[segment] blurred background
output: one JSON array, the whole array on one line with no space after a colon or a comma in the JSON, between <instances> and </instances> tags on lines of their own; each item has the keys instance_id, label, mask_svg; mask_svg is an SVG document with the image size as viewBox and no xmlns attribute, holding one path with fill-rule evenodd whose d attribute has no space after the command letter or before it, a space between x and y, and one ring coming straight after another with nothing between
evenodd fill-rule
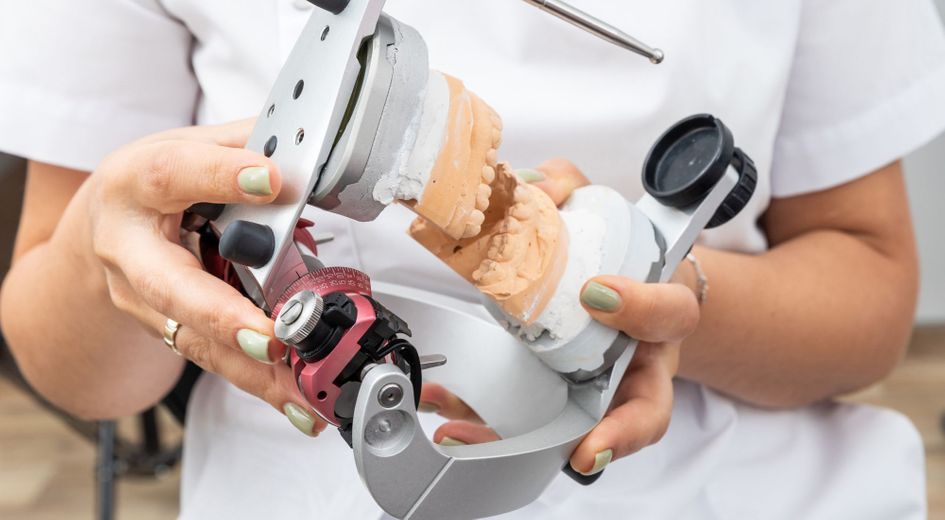
<instances>
[{"instance_id":1,"label":"blurred background","mask_svg":"<svg viewBox=\"0 0 945 520\"><path fill-rule=\"evenodd\" d=\"M19 376L9 356L0 343L0 519L111 518L143 520L175 518L177 511L179 472L176 464L180 451L179 408L170 403L146 414L112 423L84 423L59 414L31 392ZM945 520L945 229L945 207L940 200L945 194L945 135L906 159L906 172L919 244L923 276L914 338L907 358L888 380L848 399L890 407L908 415L918 427L926 444L930 519ZM23 160L0 154L0 254L0 277L7 271L25 178ZM936 0L940 11L945 14L945 0Z\"/></svg>"}]
</instances>

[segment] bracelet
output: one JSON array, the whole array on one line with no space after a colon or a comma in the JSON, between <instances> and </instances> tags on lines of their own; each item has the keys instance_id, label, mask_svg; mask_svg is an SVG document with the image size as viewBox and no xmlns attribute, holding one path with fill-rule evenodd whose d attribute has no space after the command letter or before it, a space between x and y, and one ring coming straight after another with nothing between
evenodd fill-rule
<instances>
[{"instance_id":1,"label":"bracelet","mask_svg":"<svg viewBox=\"0 0 945 520\"><path fill-rule=\"evenodd\" d=\"M708 298L709 286L707 278L699 260L690 252L685 258L693 265L697 278L697 300L700 306L704 305Z\"/></svg>"}]
</instances>

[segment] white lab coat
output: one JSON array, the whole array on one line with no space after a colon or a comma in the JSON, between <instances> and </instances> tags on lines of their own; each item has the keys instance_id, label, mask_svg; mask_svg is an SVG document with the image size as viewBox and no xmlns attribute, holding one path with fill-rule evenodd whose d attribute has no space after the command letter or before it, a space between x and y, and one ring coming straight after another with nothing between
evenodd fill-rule
<instances>
[{"instance_id":1,"label":"white lab coat","mask_svg":"<svg viewBox=\"0 0 945 520\"><path fill-rule=\"evenodd\" d=\"M855 179L917 148L945 127L945 39L930 1L862 0L667 0L649 3L582 0L572 2L666 51L667 59L659 68L512 0L390 0L389 13L420 30L429 44L432 66L459 77L497 109L506 122L502 158L524 167L554 156L570 157L596 182L613 186L632 199L640 196L639 170L648 147L664 128L694 112L711 112L723 119L760 169L759 187L747 210L729 224L703 236L709 246L745 252L763 252L767 243L755 224L770 200L824 189ZM0 11L0 149L56 164L91 170L112 149L138 136L170 127L227 121L256 114L312 7L304 0L30 0L4 3ZM562 476L538 502L506 518L825 518L923 518L925 510L922 444L911 423L896 413L861 406L824 404L800 410L772 412L745 405L691 382L678 381L672 423L664 441L612 466L595 486L583 489ZM358 480L349 448L331 431L314 440L299 436L275 410L212 376L205 376L196 390L188 417L181 502L181 518L379 518L381 514ZM330 214L312 212L319 228L339 237L320 251L326 261L361 267L378 280L412 285L474 301L471 289L403 234L409 214L394 207L373 224L356 225Z\"/></svg>"}]
</instances>

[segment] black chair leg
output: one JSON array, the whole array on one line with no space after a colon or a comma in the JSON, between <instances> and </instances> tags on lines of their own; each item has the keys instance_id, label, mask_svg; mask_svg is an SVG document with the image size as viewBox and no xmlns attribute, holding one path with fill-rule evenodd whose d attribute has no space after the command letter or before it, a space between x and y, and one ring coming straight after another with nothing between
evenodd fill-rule
<instances>
[{"instance_id":1,"label":"black chair leg","mask_svg":"<svg viewBox=\"0 0 945 520\"><path fill-rule=\"evenodd\" d=\"M115 450L116 434L116 421L99 421L98 427L96 474L96 519L101 520L113 520L115 516L115 485L117 470Z\"/></svg>"},{"instance_id":2,"label":"black chair leg","mask_svg":"<svg viewBox=\"0 0 945 520\"><path fill-rule=\"evenodd\" d=\"M139 415L143 442L143 450L147 456L152 457L161 453L161 440L155 408L150 408Z\"/></svg>"}]
</instances>

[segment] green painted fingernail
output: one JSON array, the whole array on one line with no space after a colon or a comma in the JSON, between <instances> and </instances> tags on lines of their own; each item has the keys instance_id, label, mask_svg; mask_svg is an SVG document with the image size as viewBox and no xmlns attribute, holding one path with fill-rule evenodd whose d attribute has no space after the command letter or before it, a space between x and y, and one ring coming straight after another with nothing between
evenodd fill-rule
<instances>
[{"instance_id":1,"label":"green painted fingernail","mask_svg":"<svg viewBox=\"0 0 945 520\"><path fill-rule=\"evenodd\" d=\"M269 343L271 338L268 336L249 329L242 329L238 331L237 338L239 345L244 352L251 357L263 363L272 364L273 362L269 357Z\"/></svg>"},{"instance_id":2,"label":"green painted fingernail","mask_svg":"<svg viewBox=\"0 0 945 520\"><path fill-rule=\"evenodd\" d=\"M294 403L287 403L283 408L284 413L293 426L306 435L315 438L318 434L313 431L315 424L315 419L313 415Z\"/></svg>"},{"instance_id":3,"label":"green painted fingernail","mask_svg":"<svg viewBox=\"0 0 945 520\"><path fill-rule=\"evenodd\" d=\"M596 282L590 282L581 294L581 301L590 308L605 312L614 312L620 307L621 303L620 295L612 289Z\"/></svg>"},{"instance_id":4,"label":"green painted fingernail","mask_svg":"<svg viewBox=\"0 0 945 520\"><path fill-rule=\"evenodd\" d=\"M440 408L435 404L421 401L418 407L418 411L425 413L435 413L439 412Z\"/></svg>"},{"instance_id":5,"label":"green painted fingernail","mask_svg":"<svg viewBox=\"0 0 945 520\"><path fill-rule=\"evenodd\" d=\"M265 196L272 195L272 190L270 180L270 173L268 167L251 167L241 170L238 176L238 183L241 190L251 195L258 195Z\"/></svg>"},{"instance_id":6,"label":"green painted fingernail","mask_svg":"<svg viewBox=\"0 0 945 520\"><path fill-rule=\"evenodd\" d=\"M607 449L598 453L595 457L594 465L589 472L578 472L585 476L590 476L595 475L603 471L612 460L613 452L611 449Z\"/></svg>"},{"instance_id":7,"label":"green painted fingernail","mask_svg":"<svg viewBox=\"0 0 945 520\"><path fill-rule=\"evenodd\" d=\"M516 171L516 175L522 180L528 183L540 182L545 180L546 178L544 174L536 170L530 169L521 169Z\"/></svg>"},{"instance_id":8,"label":"green painted fingernail","mask_svg":"<svg viewBox=\"0 0 945 520\"><path fill-rule=\"evenodd\" d=\"M449 437L443 437L438 444L441 446L451 447L454 446L464 446L468 444L462 441Z\"/></svg>"}]
</instances>

